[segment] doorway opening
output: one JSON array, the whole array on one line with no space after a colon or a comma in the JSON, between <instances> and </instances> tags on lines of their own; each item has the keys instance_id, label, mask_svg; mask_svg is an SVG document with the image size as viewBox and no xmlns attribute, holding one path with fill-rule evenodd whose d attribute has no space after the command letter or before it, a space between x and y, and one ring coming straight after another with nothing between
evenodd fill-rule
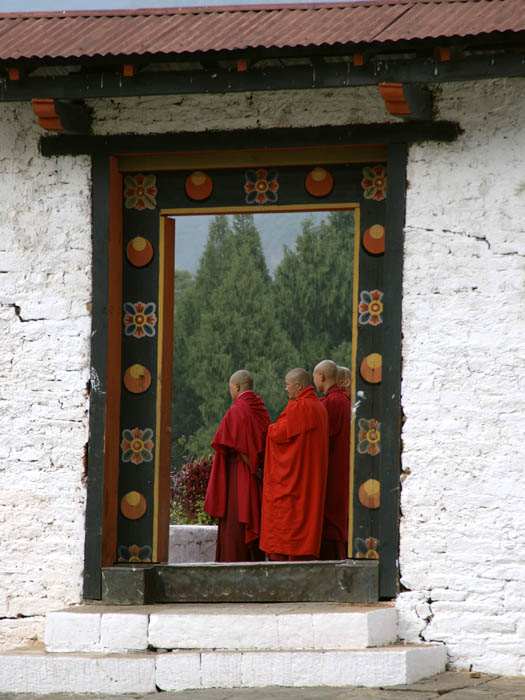
<instances>
[{"instance_id":1,"label":"doorway opening","mask_svg":"<svg viewBox=\"0 0 525 700\"><path fill-rule=\"evenodd\" d=\"M355 228L356 216L353 208L342 209L279 211L260 213L229 213L175 216L175 274L171 460L170 561L212 561L214 552L214 522L203 510L204 497L213 459L211 441L231 401L228 391L228 378L239 369L248 369L254 377L255 391L263 398L273 423L285 407L284 377L292 367L303 367L311 374L313 367L322 359L331 359L339 365L350 367L352 362L352 317ZM204 526L198 530L183 526Z\"/></svg>"}]
</instances>

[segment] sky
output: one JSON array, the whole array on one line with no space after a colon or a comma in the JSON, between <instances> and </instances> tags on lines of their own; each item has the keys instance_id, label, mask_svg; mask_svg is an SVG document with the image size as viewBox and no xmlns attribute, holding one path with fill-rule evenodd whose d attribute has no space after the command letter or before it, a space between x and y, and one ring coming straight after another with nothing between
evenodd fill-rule
<instances>
[{"instance_id":1,"label":"sky","mask_svg":"<svg viewBox=\"0 0 525 700\"><path fill-rule=\"evenodd\" d=\"M171 7L179 7L221 5L264 4L300 2L305 0L0 0L0 12L32 12L73 10L128 9ZM315 2L332 1L334 0L315 0Z\"/></svg>"}]
</instances>

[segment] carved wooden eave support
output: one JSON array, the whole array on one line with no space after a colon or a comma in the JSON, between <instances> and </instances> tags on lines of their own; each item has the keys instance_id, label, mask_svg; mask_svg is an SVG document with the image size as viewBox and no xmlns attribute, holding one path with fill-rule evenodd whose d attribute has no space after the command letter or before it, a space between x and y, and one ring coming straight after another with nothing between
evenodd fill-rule
<instances>
[{"instance_id":1,"label":"carved wooden eave support","mask_svg":"<svg viewBox=\"0 0 525 700\"><path fill-rule=\"evenodd\" d=\"M38 119L38 123L40 127L48 131L55 131L67 134L89 134L91 130L91 113L88 107L81 101L67 101L50 98L38 99L33 98L32 101L33 110Z\"/></svg>"},{"instance_id":2,"label":"carved wooden eave support","mask_svg":"<svg viewBox=\"0 0 525 700\"><path fill-rule=\"evenodd\" d=\"M386 110L391 114L407 120L416 120L427 121L432 119L432 100L431 93L424 88L416 85L408 85L399 83L381 82L379 86L380 93L385 103Z\"/></svg>"}]
</instances>

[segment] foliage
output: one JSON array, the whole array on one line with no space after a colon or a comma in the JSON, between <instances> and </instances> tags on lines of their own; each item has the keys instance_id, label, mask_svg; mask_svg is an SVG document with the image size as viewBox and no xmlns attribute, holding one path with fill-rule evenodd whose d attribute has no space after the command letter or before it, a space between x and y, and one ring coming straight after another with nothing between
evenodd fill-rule
<instances>
[{"instance_id":1,"label":"foliage","mask_svg":"<svg viewBox=\"0 0 525 700\"><path fill-rule=\"evenodd\" d=\"M187 289L193 284L193 278L191 274L188 270L184 270L175 269L175 305L179 302L182 297Z\"/></svg>"},{"instance_id":2,"label":"foliage","mask_svg":"<svg viewBox=\"0 0 525 700\"><path fill-rule=\"evenodd\" d=\"M226 216L216 216L210 225L207 243L193 281L182 277L185 287L175 306L173 405L174 434L189 436L184 444L186 456L207 454L215 432L231 401L228 390L228 379L236 369L245 368L254 374L256 392L262 396L274 421L288 401L284 389L284 376L291 367L302 366L309 370L320 360L329 357L340 364L349 365L351 345L351 314L354 225L353 212L337 211L329 213L325 222L315 225L312 220L306 220L296 238L296 250L286 249L273 281L268 271L258 231L252 215L236 215L230 224ZM177 468L182 462L180 454L174 458Z\"/></svg>"},{"instance_id":3,"label":"foliage","mask_svg":"<svg viewBox=\"0 0 525 700\"><path fill-rule=\"evenodd\" d=\"M189 460L183 464L180 470L171 476L171 522L175 524L213 524L213 520L203 510L204 499L213 461L213 456L209 456Z\"/></svg>"},{"instance_id":4,"label":"foliage","mask_svg":"<svg viewBox=\"0 0 525 700\"><path fill-rule=\"evenodd\" d=\"M295 251L288 249L276 271L273 289L276 309L281 326L288 330L292 343L297 349L303 366L310 371L321 359L328 357L339 364L348 365L351 345L351 305L353 286L352 271L354 238L353 211L336 211L329 214L327 223L322 222L316 227L310 220L304 223L302 232L297 238Z\"/></svg>"}]
</instances>

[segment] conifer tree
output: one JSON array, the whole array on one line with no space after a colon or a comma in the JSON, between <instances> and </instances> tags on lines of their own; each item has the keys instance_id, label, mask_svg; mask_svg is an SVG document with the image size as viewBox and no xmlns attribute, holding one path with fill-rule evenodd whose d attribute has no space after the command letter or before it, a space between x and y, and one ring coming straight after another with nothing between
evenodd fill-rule
<instances>
[{"instance_id":1,"label":"conifer tree","mask_svg":"<svg viewBox=\"0 0 525 700\"><path fill-rule=\"evenodd\" d=\"M352 211L334 211L329 213L327 219L316 225L310 220L303 221L302 232L297 236L295 252L286 247L284 256L276 271L274 282L274 298L280 324L285 328L300 358L299 363L309 371L322 359L329 358L340 364L349 365L351 348L351 318L353 281L354 215Z\"/></svg>"},{"instance_id":2,"label":"conifer tree","mask_svg":"<svg viewBox=\"0 0 525 700\"><path fill-rule=\"evenodd\" d=\"M234 216L231 229L224 217L216 217L210 226L209 238L194 283L182 300L176 335L175 376L184 370L191 395L198 408L199 421L194 420L197 414L190 411L194 427L198 421L200 426L190 439L191 452L198 455L210 452L210 443L221 419L231 402L228 390L228 379L235 370L243 368L250 370L254 374L256 392L262 396L274 420L285 405L284 374L294 363L294 350L284 330L280 327L274 308L271 282L257 229L251 215ZM180 419L184 420L181 405L179 409ZM175 398L175 415L178 406Z\"/></svg>"}]
</instances>

